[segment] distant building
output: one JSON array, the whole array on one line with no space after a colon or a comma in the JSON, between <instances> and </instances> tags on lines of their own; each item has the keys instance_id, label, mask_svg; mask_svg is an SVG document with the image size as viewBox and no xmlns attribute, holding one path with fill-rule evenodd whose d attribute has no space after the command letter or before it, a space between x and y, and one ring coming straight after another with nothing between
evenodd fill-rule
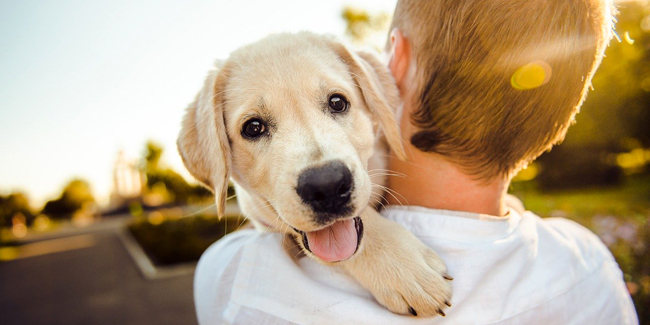
<instances>
[{"instance_id":1,"label":"distant building","mask_svg":"<svg viewBox=\"0 0 650 325\"><path fill-rule=\"evenodd\" d=\"M137 159L128 159L123 150L120 150L117 156L113 169L113 189L110 198L109 206L113 209L121 207L127 204L134 199L141 197L142 193L145 176L138 166Z\"/></svg>"}]
</instances>

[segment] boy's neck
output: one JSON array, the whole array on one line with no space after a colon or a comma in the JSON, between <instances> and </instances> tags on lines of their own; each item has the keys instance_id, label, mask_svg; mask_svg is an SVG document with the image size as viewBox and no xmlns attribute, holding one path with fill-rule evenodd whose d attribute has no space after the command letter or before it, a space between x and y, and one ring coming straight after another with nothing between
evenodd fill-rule
<instances>
[{"instance_id":1,"label":"boy's neck","mask_svg":"<svg viewBox=\"0 0 650 325\"><path fill-rule=\"evenodd\" d=\"M504 217L507 212L504 199L509 185L509 180L498 179L487 183L476 180L464 173L456 166L439 155L420 151L407 142L405 147L408 157L408 161L402 161L392 156L389 160L389 170L393 171L398 176L390 176L388 186L394 195L389 194L385 195L389 204L394 205L398 204L420 206L433 209L437 209L463 211Z\"/></svg>"},{"instance_id":2,"label":"boy's neck","mask_svg":"<svg viewBox=\"0 0 650 325\"><path fill-rule=\"evenodd\" d=\"M411 118L414 108L411 104L415 97L413 92L415 88L413 83L415 71L415 66L411 65L400 74L398 60L392 60L389 66L394 77L397 71L399 78L395 78L403 103L397 109L396 114L407 156L407 161L402 161L391 155L389 159L388 169L394 172L395 176L389 176L388 181L389 192L385 196L390 205L411 205L434 209L462 211L499 216L505 216L507 212L505 201L510 179L496 179L490 182L478 181L460 170L461 169L438 154L423 152L413 146L410 142L410 136L417 130L411 122Z\"/></svg>"}]
</instances>

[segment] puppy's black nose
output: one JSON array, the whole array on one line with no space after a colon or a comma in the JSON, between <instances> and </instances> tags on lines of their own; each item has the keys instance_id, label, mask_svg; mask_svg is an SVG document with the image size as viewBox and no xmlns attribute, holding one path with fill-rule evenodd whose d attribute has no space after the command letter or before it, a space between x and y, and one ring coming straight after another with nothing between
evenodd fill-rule
<instances>
[{"instance_id":1,"label":"puppy's black nose","mask_svg":"<svg viewBox=\"0 0 650 325\"><path fill-rule=\"evenodd\" d=\"M305 170L299 175L297 192L304 202L310 206L316 212L340 215L348 212L353 183L352 175L349 169L340 161L335 161L322 166Z\"/></svg>"}]
</instances>

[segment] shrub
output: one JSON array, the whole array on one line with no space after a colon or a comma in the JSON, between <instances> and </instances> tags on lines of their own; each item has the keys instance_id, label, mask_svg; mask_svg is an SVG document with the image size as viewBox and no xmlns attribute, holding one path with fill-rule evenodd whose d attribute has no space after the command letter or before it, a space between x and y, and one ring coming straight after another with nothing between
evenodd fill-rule
<instances>
[{"instance_id":1,"label":"shrub","mask_svg":"<svg viewBox=\"0 0 650 325\"><path fill-rule=\"evenodd\" d=\"M194 217L188 217L176 219L169 219L139 218L131 223L128 228L150 258L156 265L161 266L193 261L198 260L202 253L213 243L225 235L238 229L246 221L240 217L227 217L221 219L201 215ZM163 218L160 212L152 212L152 214L158 213Z\"/></svg>"},{"instance_id":2,"label":"shrub","mask_svg":"<svg viewBox=\"0 0 650 325\"><path fill-rule=\"evenodd\" d=\"M537 179L541 189L548 190L618 185L621 183L623 174L621 168L609 160L613 151L608 148L600 147L568 146L559 146L540 157L538 161L542 165L542 169Z\"/></svg>"}]
</instances>

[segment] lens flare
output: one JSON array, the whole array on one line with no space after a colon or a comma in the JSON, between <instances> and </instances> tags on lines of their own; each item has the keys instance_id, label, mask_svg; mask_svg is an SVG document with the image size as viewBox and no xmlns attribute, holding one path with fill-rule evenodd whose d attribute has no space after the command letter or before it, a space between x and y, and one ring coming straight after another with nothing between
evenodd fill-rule
<instances>
[{"instance_id":1,"label":"lens flare","mask_svg":"<svg viewBox=\"0 0 650 325\"><path fill-rule=\"evenodd\" d=\"M542 61L534 61L518 68L512 76L510 81L513 88L520 90L528 90L537 88L549 82L553 73L550 65Z\"/></svg>"}]
</instances>

